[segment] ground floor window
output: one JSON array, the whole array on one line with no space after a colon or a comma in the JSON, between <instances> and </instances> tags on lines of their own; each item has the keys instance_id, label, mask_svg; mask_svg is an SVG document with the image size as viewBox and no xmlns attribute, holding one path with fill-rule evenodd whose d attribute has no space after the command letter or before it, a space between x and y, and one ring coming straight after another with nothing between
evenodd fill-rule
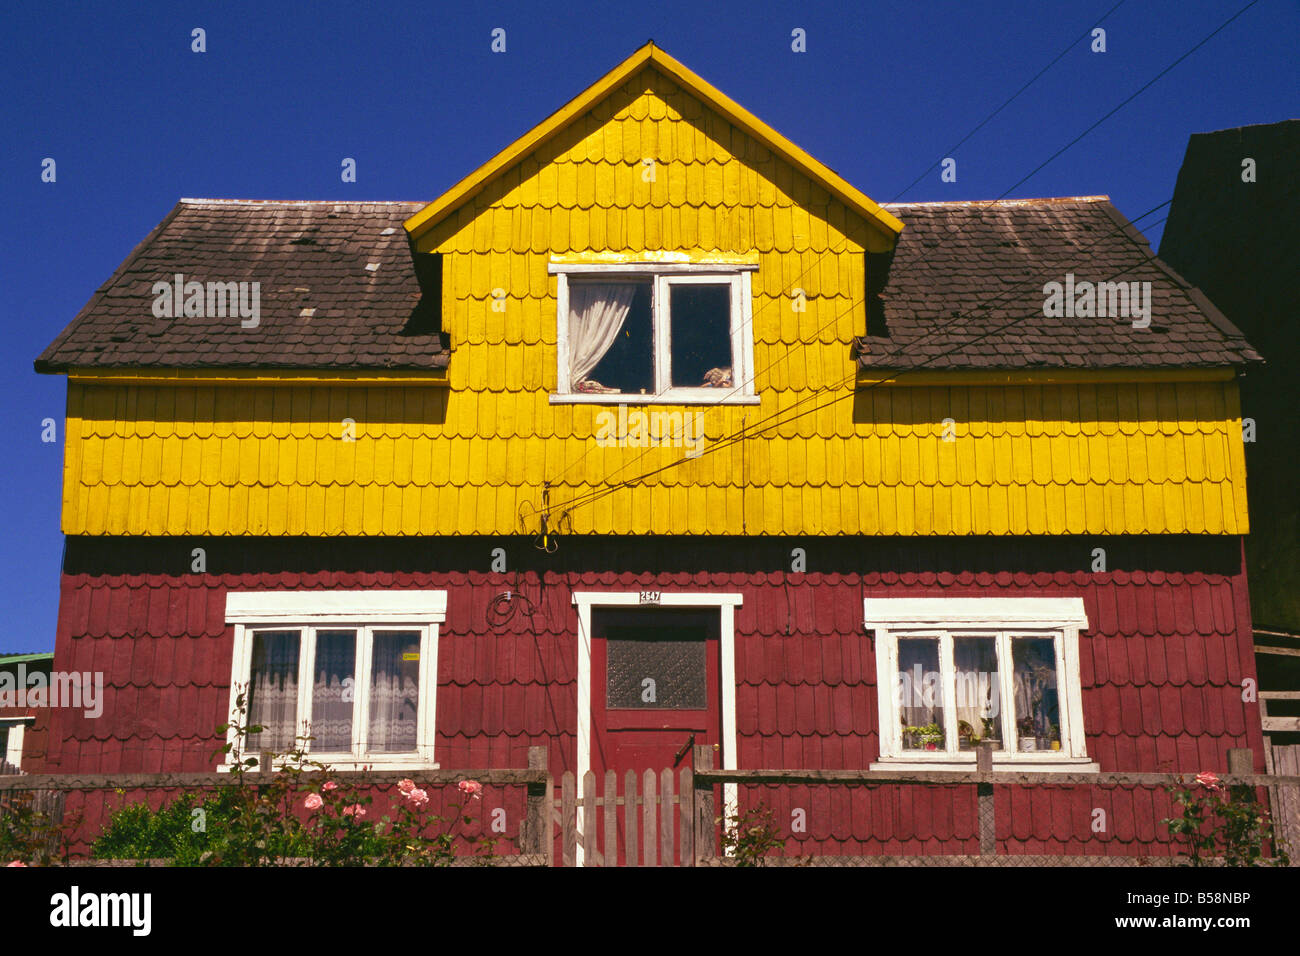
<instances>
[{"instance_id":1,"label":"ground floor window","mask_svg":"<svg viewBox=\"0 0 1300 956\"><path fill-rule=\"evenodd\" d=\"M397 591L389 592L329 592L325 601L319 592L258 592L227 595L227 621L235 625L231 708L242 693L246 701L246 723L262 728L244 739L241 756L291 749L303 740L312 758L336 766L367 764L378 769L431 765L433 756L438 625L445 619L446 598L443 591ZM230 742L240 745L233 728Z\"/></svg>"},{"instance_id":2,"label":"ground floor window","mask_svg":"<svg viewBox=\"0 0 1300 956\"><path fill-rule=\"evenodd\" d=\"M993 744L995 760L1006 764L1060 765L1071 770L1088 762L1083 724L1078 661L1078 634L1088 626L1080 598L901 598L864 601L866 627L874 631L879 695L881 762L896 765L901 762L927 767L973 764L977 746L986 741Z\"/></svg>"}]
</instances>

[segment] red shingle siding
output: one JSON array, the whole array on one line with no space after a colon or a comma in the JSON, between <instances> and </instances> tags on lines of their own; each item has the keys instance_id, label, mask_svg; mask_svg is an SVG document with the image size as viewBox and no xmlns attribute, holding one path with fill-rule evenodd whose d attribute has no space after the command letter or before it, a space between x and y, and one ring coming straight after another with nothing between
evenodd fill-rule
<instances>
[{"instance_id":1,"label":"red shingle siding","mask_svg":"<svg viewBox=\"0 0 1300 956\"><path fill-rule=\"evenodd\" d=\"M524 767L529 746L549 744L552 772L574 769L577 718L574 590L729 590L745 595L736 615L737 725L741 768L862 769L878 756L875 650L861 623L864 596L1082 596L1090 624L1079 649L1088 753L1106 771L1223 771L1228 747L1252 747L1262 771L1262 740L1256 704L1242 702L1241 682L1255 673L1239 541L1231 539L1171 539L1142 545L1149 567L1102 573L1043 569L1080 563L1078 541L957 543L866 548L853 541L831 545L835 567L971 563L986 570L822 572L662 570L668 544L622 545L621 558L569 541L570 567L597 564L655 567L657 571L559 571L508 573L372 570L376 555L357 544L356 571L261 571L239 574L105 574L101 558L71 559L63 583L55 667L105 671L105 715L96 721L65 710L56 715L52 762L58 771L209 770L228 699L232 632L222 620L227 589L436 588L448 590L448 615L440 633L436 756L443 768ZM796 838L803 852L878 853L975 852L979 846L972 788L854 788L763 788L781 823L795 806L807 810L808 830ZM1000 852L1132 854L1135 844L1159 844L1170 807L1165 793L1148 788L998 788ZM304 568L346 555L306 543L256 560ZM532 602L502 624L489 625L489 602L507 588ZM721 566L758 566L756 546L736 543L727 562L703 552L686 559ZM431 565L467 555L468 543L440 545L416 543ZM1096 808L1106 812L1106 831L1091 832ZM1014 561L1036 570L1006 570Z\"/></svg>"}]
</instances>

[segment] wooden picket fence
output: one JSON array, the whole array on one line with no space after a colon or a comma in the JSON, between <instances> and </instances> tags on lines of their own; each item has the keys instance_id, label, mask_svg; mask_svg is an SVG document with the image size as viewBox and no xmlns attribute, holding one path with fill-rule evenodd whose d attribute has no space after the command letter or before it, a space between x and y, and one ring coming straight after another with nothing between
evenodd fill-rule
<instances>
[{"instance_id":1,"label":"wooden picket fence","mask_svg":"<svg viewBox=\"0 0 1300 956\"><path fill-rule=\"evenodd\" d=\"M1165 787L1188 780L1189 774L1153 773L1095 773L993 772L991 747L980 747L974 771L790 770L716 770L712 747L695 746L691 766L626 773L621 780L613 773L584 773L581 789L574 773L566 770L558 780L549 772L547 747L529 747L527 769L338 772L338 776L362 778L374 785L395 785L408 774L426 785L453 785L470 776L487 785L525 788L525 817L519 829L518 853L489 861L492 866L551 866L558 862L565 866L727 866L737 862L720 853L719 796L750 785L834 787L959 785L974 788L978 814L979 855L890 857L870 856L771 857L764 865L867 866L961 865L965 866L1182 865L1181 857L999 854L995 786ZM29 791L35 807L55 818L61 817L67 791L147 788L202 790L240 785L233 774L214 773L164 773L160 774L22 775L0 777L0 805ZM1273 790L1273 814L1284 831L1299 802L1300 777L1295 766L1274 767L1274 773L1255 774L1250 750L1228 750L1228 772L1219 778L1227 787ZM253 782L269 778L270 759L263 758L263 772L251 774Z\"/></svg>"},{"instance_id":2,"label":"wooden picket fence","mask_svg":"<svg viewBox=\"0 0 1300 956\"><path fill-rule=\"evenodd\" d=\"M667 768L660 771L626 772L621 790L616 772L608 770L601 779L588 770L579 789L573 772L565 772L561 779L560 807L556 818L561 826L562 862L564 866L694 866L699 856L714 855L715 833L712 792L696 790L693 770L686 766L678 771ZM620 842L620 816L623 824Z\"/></svg>"}]
</instances>

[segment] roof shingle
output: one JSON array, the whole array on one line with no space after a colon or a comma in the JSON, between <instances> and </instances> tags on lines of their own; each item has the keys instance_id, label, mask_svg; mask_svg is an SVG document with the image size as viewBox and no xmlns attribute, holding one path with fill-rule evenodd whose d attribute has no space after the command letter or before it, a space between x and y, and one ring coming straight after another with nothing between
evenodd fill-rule
<instances>
[{"instance_id":1,"label":"roof shingle","mask_svg":"<svg viewBox=\"0 0 1300 956\"><path fill-rule=\"evenodd\" d=\"M879 295L885 326L856 341L861 370L1083 368L1178 368L1234 366L1262 360L1240 332L1202 293L1154 256L1144 238L1105 197L999 201L886 204L905 224ZM1129 317L1050 317L1044 314L1045 284L1064 281L1072 273L1076 282L1151 282L1151 326L1137 329Z\"/></svg>"}]
</instances>

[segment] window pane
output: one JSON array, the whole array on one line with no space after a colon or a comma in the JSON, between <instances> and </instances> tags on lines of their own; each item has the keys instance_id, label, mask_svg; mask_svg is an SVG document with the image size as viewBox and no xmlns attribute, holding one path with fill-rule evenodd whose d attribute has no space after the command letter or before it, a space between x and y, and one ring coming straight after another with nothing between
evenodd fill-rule
<instances>
[{"instance_id":1,"label":"window pane","mask_svg":"<svg viewBox=\"0 0 1300 956\"><path fill-rule=\"evenodd\" d=\"M902 729L903 750L943 751L945 746L942 688L939 663L939 642L937 638L908 638L898 640L898 696Z\"/></svg>"},{"instance_id":2,"label":"window pane","mask_svg":"<svg viewBox=\"0 0 1300 956\"><path fill-rule=\"evenodd\" d=\"M293 746L296 737L300 631L263 631L254 633L248 697L248 724L263 726L263 732L246 736L245 748L250 755L264 751L281 752Z\"/></svg>"},{"instance_id":3,"label":"window pane","mask_svg":"<svg viewBox=\"0 0 1300 956\"><path fill-rule=\"evenodd\" d=\"M729 284L674 284L669 287L671 323L672 383L673 387L732 387L731 305L731 288Z\"/></svg>"},{"instance_id":4,"label":"window pane","mask_svg":"<svg viewBox=\"0 0 1300 956\"><path fill-rule=\"evenodd\" d=\"M1058 686L1054 638L1013 638L1012 645L1016 725L1019 751L1060 750Z\"/></svg>"},{"instance_id":5,"label":"window pane","mask_svg":"<svg viewBox=\"0 0 1300 956\"><path fill-rule=\"evenodd\" d=\"M577 392L647 394L654 393L654 344L652 314L652 285L648 282L625 281L618 283L571 282L569 286L570 319L569 324L570 380L572 390Z\"/></svg>"},{"instance_id":6,"label":"window pane","mask_svg":"<svg viewBox=\"0 0 1300 956\"><path fill-rule=\"evenodd\" d=\"M4 772L9 765L7 763L7 756L9 732L9 725L0 725L0 772Z\"/></svg>"},{"instance_id":7,"label":"window pane","mask_svg":"<svg viewBox=\"0 0 1300 956\"><path fill-rule=\"evenodd\" d=\"M706 671L706 645L702 629L697 633L665 633L663 629L626 627L610 628L607 632L607 707L617 708L705 710L708 705Z\"/></svg>"},{"instance_id":8,"label":"window pane","mask_svg":"<svg viewBox=\"0 0 1300 956\"><path fill-rule=\"evenodd\" d=\"M993 740L996 749L1002 749L1001 736L999 678L997 664L996 640L994 636L954 636L955 702L958 721L959 749L969 750L982 740Z\"/></svg>"},{"instance_id":9,"label":"window pane","mask_svg":"<svg viewBox=\"0 0 1300 956\"><path fill-rule=\"evenodd\" d=\"M373 640L370 711L368 735L368 750L372 752L411 752L416 749L419 696L419 668L420 634L414 631L376 631Z\"/></svg>"},{"instance_id":10,"label":"window pane","mask_svg":"<svg viewBox=\"0 0 1300 956\"><path fill-rule=\"evenodd\" d=\"M316 633L311 728L312 736L311 747L313 751L335 753L351 751L353 715L355 692L355 660L356 632L352 630L323 630Z\"/></svg>"}]
</instances>

